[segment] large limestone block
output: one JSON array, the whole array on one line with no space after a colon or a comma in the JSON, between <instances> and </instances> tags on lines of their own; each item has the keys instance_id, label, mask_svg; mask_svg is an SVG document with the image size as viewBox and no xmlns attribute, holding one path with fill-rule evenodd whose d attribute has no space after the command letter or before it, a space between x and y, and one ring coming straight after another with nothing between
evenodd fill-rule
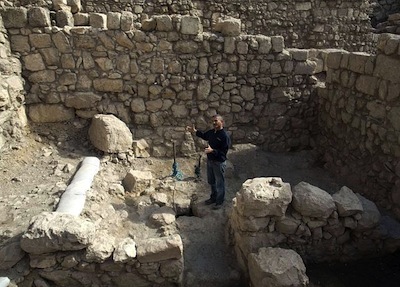
<instances>
[{"instance_id":1,"label":"large limestone block","mask_svg":"<svg viewBox=\"0 0 400 287\"><path fill-rule=\"evenodd\" d=\"M307 286L309 282L309 279L306 274L306 268L299 254L292 250L267 247L269 248L262 248L256 253L249 254L249 273L251 282L253 287L281 287L290 286L292 287Z\"/></svg>"},{"instance_id":2,"label":"large limestone block","mask_svg":"<svg viewBox=\"0 0 400 287\"><path fill-rule=\"evenodd\" d=\"M82 9L81 2L80 0L53 0L53 7L55 11L63 10L64 11L69 11L73 13L77 13L78 12Z\"/></svg>"},{"instance_id":3,"label":"large limestone block","mask_svg":"<svg viewBox=\"0 0 400 287\"><path fill-rule=\"evenodd\" d=\"M136 170L131 169L126 175L124 178L122 183L126 191L127 192L131 192L135 193L139 195L143 192L152 188L153 184L153 176L151 172L150 171L146 171Z\"/></svg>"},{"instance_id":4,"label":"large limestone block","mask_svg":"<svg viewBox=\"0 0 400 287\"><path fill-rule=\"evenodd\" d=\"M90 14L89 15L89 20L90 26L92 26L94 28L98 28L103 29L107 28L107 15L100 13L92 13Z\"/></svg>"},{"instance_id":5,"label":"large limestone block","mask_svg":"<svg viewBox=\"0 0 400 287\"><path fill-rule=\"evenodd\" d=\"M88 246L95 233L95 227L93 223L76 216L54 212L45 212L33 218L28 229L21 238L21 248L25 251L32 254L41 254L59 251L65 251L82 250Z\"/></svg>"},{"instance_id":6,"label":"large limestone block","mask_svg":"<svg viewBox=\"0 0 400 287\"><path fill-rule=\"evenodd\" d=\"M133 261L134 257L135 258L137 253L136 248L136 243L133 239L129 238L125 238L117 244L113 254L113 260L118 263L125 263L129 261Z\"/></svg>"},{"instance_id":7,"label":"large limestone block","mask_svg":"<svg viewBox=\"0 0 400 287\"><path fill-rule=\"evenodd\" d=\"M1 11L1 14L5 28L22 28L26 26L28 22L28 16L27 9L23 7L18 7L14 8L8 8L4 10Z\"/></svg>"},{"instance_id":8,"label":"large limestone block","mask_svg":"<svg viewBox=\"0 0 400 287\"><path fill-rule=\"evenodd\" d=\"M158 238L151 238L143 241L138 244L137 251L137 257L140 263L156 262L171 259L181 259L183 252L183 245L181 237L176 234L171 236Z\"/></svg>"},{"instance_id":9,"label":"large limestone block","mask_svg":"<svg viewBox=\"0 0 400 287\"><path fill-rule=\"evenodd\" d=\"M78 92L71 95L68 95L65 100L65 105L68 107L72 107L76 109L82 109L93 108L95 107L97 102L99 102L102 98L101 96L91 92Z\"/></svg>"},{"instance_id":10,"label":"large limestone block","mask_svg":"<svg viewBox=\"0 0 400 287\"><path fill-rule=\"evenodd\" d=\"M28 20L29 24L33 27L47 27L51 26L50 14L50 10L40 7L33 7L28 10Z\"/></svg>"},{"instance_id":11,"label":"large limestone block","mask_svg":"<svg viewBox=\"0 0 400 287\"><path fill-rule=\"evenodd\" d=\"M133 140L132 139L132 134L126 124L113 115L106 115L98 114L93 117L91 125L89 129L89 138L93 145L100 150L111 153L126 152L131 149Z\"/></svg>"},{"instance_id":12,"label":"large limestone block","mask_svg":"<svg viewBox=\"0 0 400 287\"><path fill-rule=\"evenodd\" d=\"M231 18L229 19L221 20L215 25L214 30L221 33L222 35L227 36L236 36L240 35L241 31L241 20L239 19Z\"/></svg>"},{"instance_id":13,"label":"large limestone block","mask_svg":"<svg viewBox=\"0 0 400 287\"><path fill-rule=\"evenodd\" d=\"M293 200L292 204L295 210L304 216L313 217L317 217L328 218L336 208L335 204L331 195L325 191L317 187L305 182L301 182L293 188Z\"/></svg>"},{"instance_id":14,"label":"large limestone block","mask_svg":"<svg viewBox=\"0 0 400 287\"><path fill-rule=\"evenodd\" d=\"M376 77L390 81L394 83L400 83L400 60L396 58L380 54L381 55L378 55L376 59L376 63L373 75Z\"/></svg>"},{"instance_id":15,"label":"large limestone block","mask_svg":"<svg viewBox=\"0 0 400 287\"><path fill-rule=\"evenodd\" d=\"M149 146L145 139L141 139L139 140L134 140L132 146L134 153L135 157L141 158L145 158L150 157L150 155L148 151L149 147Z\"/></svg>"},{"instance_id":16,"label":"large limestone block","mask_svg":"<svg viewBox=\"0 0 400 287\"><path fill-rule=\"evenodd\" d=\"M176 219L176 214L174 210L170 207L166 206L164 206L159 209L153 212L149 217L149 222L155 226L159 227L162 226L169 225L174 223Z\"/></svg>"},{"instance_id":17,"label":"large limestone block","mask_svg":"<svg viewBox=\"0 0 400 287\"><path fill-rule=\"evenodd\" d=\"M32 121L40 123L51 122L59 122L68 121L74 119L75 113L73 109L68 109L61 105L40 104L34 105L29 107L28 115Z\"/></svg>"},{"instance_id":18,"label":"large limestone block","mask_svg":"<svg viewBox=\"0 0 400 287\"><path fill-rule=\"evenodd\" d=\"M187 16L182 16L181 21L181 33L183 34L192 35L196 35L203 32L203 27L202 25L199 17L191 16L189 16L185 15Z\"/></svg>"},{"instance_id":19,"label":"large limestone block","mask_svg":"<svg viewBox=\"0 0 400 287\"><path fill-rule=\"evenodd\" d=\"M105 231L97 232L90 242L86 250L85 257L86 262L95 262L102 263L112 255L114 250L114 246L115 238L109 234Z\"/></svg>"},{"instance_id":20,"label":"large limestone block","mask_svg":"<svg viewBox=\"0 0 400 287\"><path fill-rule=\"evenodd\" d=\"M162 31L166 32L174 30L173 29L173 24L171 16L167 15L161 15L157 16L153 16L156 21L156 27L155 27L157 31Z\"/></svg>"},{"instance_id":21,"label":"large limestone block","mask_svg":"<svg viewBox=\"0 0 400 287\"><path fill-rule=\"evenodd\" d=\"M359 231L371 229L375 227L379 224L381 217L381 215L375 203L371 201L359 194L356 194L362 205L363 209L360 220L358 220L357 230Z\"/></svg>"},{"instance_id":22,"label":"large limestone block","mask_svg":"<svg viewBox=\"0 0 400 287\"><path fill-rule=\"evenodd\" d=\"M242 215L248 217L252 216L256 217L275 216L283 216L285 213L288 206L292 199L292 194L289 183L283 182L281 178L275 177L261 177L259 178L249 179L243 183L242 187L238 193L236 199L238 212Z\"/></svg>"},{"instance_id":23,"label":"large limestone block","mask_svg":"<svg viewBox=\"0 0 400 287\"><path fill-rule=\"evenodd\" d=\"M332 195L332 197L337 207L338 213L341 217L351 216L355 214L363 212L363 208L361 202L353 191L349 188L345 186L343 186L339 191Z\"/></svg>"}]
</instances>

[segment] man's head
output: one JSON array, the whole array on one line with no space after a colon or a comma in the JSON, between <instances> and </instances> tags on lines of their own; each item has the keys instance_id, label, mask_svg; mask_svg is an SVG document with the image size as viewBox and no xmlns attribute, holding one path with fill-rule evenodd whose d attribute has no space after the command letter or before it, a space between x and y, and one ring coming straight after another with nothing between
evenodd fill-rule
<instances>
[{"instance_id":1,"label":"man's head","mask_svg":"<svg viewBox=\"0 0 400 287\"><path fill-rule=\"evenodd\" d=\"M224 122L223 117L217 114L213 116L212 119L214 129L217 130L223 129L224 125Z\"/></svg>"}]
</instances>

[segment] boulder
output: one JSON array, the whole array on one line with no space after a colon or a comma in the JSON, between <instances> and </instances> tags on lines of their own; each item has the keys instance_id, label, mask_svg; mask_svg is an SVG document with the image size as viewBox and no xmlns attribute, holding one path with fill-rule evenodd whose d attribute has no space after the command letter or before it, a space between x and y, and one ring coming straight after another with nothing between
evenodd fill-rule
<instances>
[{"instance_id":1,"label":"boulder","mask_svg":"<svg viewBox=\"0 0 400 287\"><path fill-rule=\"evenodd\" d=\"M332 197L337 207L338 212L339 216L344 217L353 215L357 213L361 213L363 210L362 204L361 202L356 195L352 190L345 186L343 186L339 191L332 195Z\"/></svg>"},{"instance_id":2,"label":"boulder","mask_svg":"<svg viewBox=\"0 0 400 287\"><path fill-rule=\"evenodd\" d=\"M303 286L307 286L309 282L309 279L306 274L306 268L299 254L292 250L267 247L269 248L260 248L258 253L251 253L249 256L249 273L251 282L253 287L262 287L266 286L271 287L282 287L289 286L294 287Z\"/></svg>"},{"instance_id":3,"label":"boulder","mask_svg":"<svg viewBox=\"0 0 400 287\"><path fill-rule=\"evenodd\" d=\"M133 141L131 132L124 122L123 122L113 115L98 114L93 117L91 125L89 129L89 138L93 145L100 150L105 152L112 153L126 152L130 150L132 146Z\"/></svg>"},{"instance_id":4,"label":"boulder","mask_svg":"<svg viewBox=\"0 0 400 287\"><path fill-rule=\"evenodd\" d=\"M275 177L261 177L259 178L249 179L245 181L237 195L237 208L239 213L244 216L248 217L252 216L256 217L275 216L283 216L285 213L288 206L292 199L292 194L289 183L283 182L281 178Z\"/></svg>"},{"instance_id":5,"label":"boulder","mask_svg":"<svg viewBox=\"0 0 400 287\"><path fill-rule=\"evenodd\" d=\"M292 204L295 210L304 216L313 217L317 217L328 218L336 208L334 201L331 195L325 191L317 187L305 182L301 182L293 188L293 200Z\"/></svg>"}]
</instances>

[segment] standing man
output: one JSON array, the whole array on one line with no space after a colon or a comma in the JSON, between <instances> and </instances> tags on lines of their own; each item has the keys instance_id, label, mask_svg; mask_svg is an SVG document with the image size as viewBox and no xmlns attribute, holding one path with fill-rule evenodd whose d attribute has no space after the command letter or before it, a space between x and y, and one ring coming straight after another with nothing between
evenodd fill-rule
<instances>
[{"instance_id":1,"label":"standing man","mask_svg":"<svg viewBox=\"0 0 400 287\"><path fill-rule=\"evenodd\" d=\"M195 133L199 137L208 142L208 146L204 149L207 156L207 180L211 187L211 194L209 199L204 202L208 205L215 203L214 209L218 209L221 208L225 197L225 181L224 174L226 166L227 153L231 143L230 137L225 130L223 117L219 115L214 115L212 118L213 128L205 132L198 131L194 126L187 126L186 129L190 132Z\"/></svg>"}]
</instances>

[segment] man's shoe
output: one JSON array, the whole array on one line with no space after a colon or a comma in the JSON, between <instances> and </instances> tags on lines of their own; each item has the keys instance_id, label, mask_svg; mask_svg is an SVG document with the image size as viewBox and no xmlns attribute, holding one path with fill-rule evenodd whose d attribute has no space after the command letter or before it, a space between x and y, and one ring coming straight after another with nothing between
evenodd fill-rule
<instances>
[{"instance_id":1,"label":"man's shoe","mask_svg":"<svg viewBox=\"0 0 400 287\"><path fill-rule=\"evenodd\" d=\"M205 205L210 205L216 202L214 201L216 200L209 199L205 201Z\"/></svg>"},{"instance_id":2,"label":"man's shoe","mask_svg":"<svg viewBox=\"0 0 400 287\"><path fill-rule=\"evenodd\" d=\"M212 209L214 210L218 210L222 208L222 204L216 204L215 207L214 205Z\"/></svg>"}]
</instances>

